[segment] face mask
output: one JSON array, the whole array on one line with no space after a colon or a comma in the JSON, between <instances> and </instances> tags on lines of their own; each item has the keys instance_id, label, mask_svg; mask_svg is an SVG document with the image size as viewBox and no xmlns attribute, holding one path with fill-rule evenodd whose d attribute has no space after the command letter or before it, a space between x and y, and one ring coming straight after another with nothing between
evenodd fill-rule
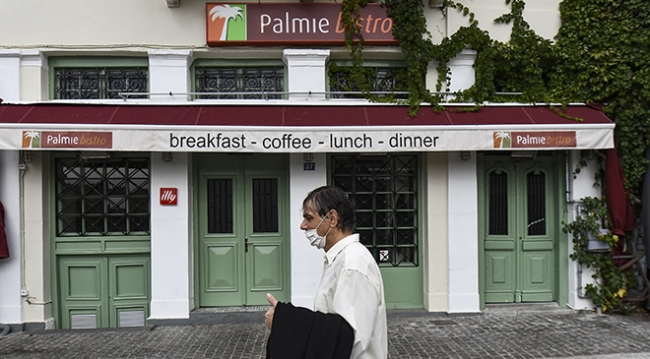
<instances>
[{"instance_id":1,"label":"face mask","mask_svg":"<svg viewBox=\"0 0 650 359\"><path fill-rule=\"evenodd\" d=\"M315 229L312 229L305 231L305 235L310 242L311 245L319 249L321 249L325 248L326 242L326 237L329 233L331 229L331 226L330 228L324 236L319 236L317 232L317 230L320 225L327 216L326 216L321 219L321 220Z\"/></svg>"}]
</instances>

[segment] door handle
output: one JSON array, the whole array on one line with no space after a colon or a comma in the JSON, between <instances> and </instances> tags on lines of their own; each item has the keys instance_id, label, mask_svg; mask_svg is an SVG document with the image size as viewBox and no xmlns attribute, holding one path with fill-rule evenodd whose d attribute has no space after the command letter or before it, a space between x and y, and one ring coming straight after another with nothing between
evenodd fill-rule
<instances>
[{"instance_id":1,"label":"door handle","mask_svg":"<svg viewBox=\"0 0 650 359\"><path fill-rule=\"evenodd\" d=\"M248 243L248 237L243 238L245 239L245 251L247 254L248 250L249 241Z\"/></svg>"}]
</instances>

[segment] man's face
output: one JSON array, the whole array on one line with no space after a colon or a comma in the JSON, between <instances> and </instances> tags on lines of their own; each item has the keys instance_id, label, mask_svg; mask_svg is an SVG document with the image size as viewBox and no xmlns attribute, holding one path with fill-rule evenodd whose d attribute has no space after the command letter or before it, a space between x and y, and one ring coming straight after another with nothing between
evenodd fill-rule
<instances>
[{"instance_id":1,"label":"man's face","mask_svg":"<svg viewBox=\"0 0 650 359\"><path fill-rule=\"evenodd\" d=\"M316 228L323 219L312 207L310 202L305 207L303 211L303 219L300 226L300 229L305 231ZM317 230L318 235L322 235L327 231L322 229L326 226L320 226Z\"/></svg>"}]
</instances>

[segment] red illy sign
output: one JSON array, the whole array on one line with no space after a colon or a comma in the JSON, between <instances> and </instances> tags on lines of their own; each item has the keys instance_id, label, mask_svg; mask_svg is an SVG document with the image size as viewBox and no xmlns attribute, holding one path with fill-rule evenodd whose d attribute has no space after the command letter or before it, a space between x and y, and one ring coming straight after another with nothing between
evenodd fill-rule
<instances>
[{"instance_id":1,"label":"red illy sign","mask_svg":"<svg viewBox=\"0 0 650 359\"><path fill-rule=\"evenodd\" d=\"M178 189L176 188L162 188L161 186L160 191L160 205L177 205L178 201Z\"/></svg>"},{"instance_id":2,"label":"red illy sign","mask_svg":"<svg viewBox=\"0 0 650 359\"><path fill-rule=\"evenodd\" d=\"M207 3L206 8L207 34L207 45L212 46L253 45L265 45L272 46L281 44L300 45L318 44L323 45L343 45L345 41L345 34L342 18L342 3L244 3ZM361 9L358 23L361 29L366 45L397 45L397 41L393 38L392 31L393 21L386 14L386 10L378 4L369 4Z\"/></svg>"}]
</instances>

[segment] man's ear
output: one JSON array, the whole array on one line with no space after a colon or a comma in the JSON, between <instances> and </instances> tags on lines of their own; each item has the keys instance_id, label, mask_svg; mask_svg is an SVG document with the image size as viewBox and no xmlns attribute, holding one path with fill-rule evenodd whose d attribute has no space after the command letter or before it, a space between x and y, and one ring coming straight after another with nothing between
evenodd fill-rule
<instances>
[{"instance_id":1,"label":"man's ear","mask_svg":"<svg viewBox=\"0 0 650 359\"><path fill-rule=\"evenodd\" d=\"M337 227L339 218L337 210L331 209L328 215L330 217L330 221L333 227Z\"/></svg>"}]
</instances>

